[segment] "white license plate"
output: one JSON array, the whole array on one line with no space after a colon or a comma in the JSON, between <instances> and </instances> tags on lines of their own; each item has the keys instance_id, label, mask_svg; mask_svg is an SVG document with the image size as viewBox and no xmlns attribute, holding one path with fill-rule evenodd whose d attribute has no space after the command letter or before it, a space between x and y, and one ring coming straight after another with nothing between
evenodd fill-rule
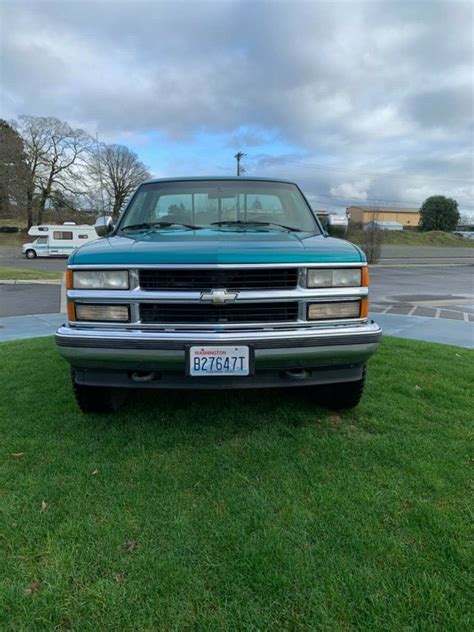
<instances>
[{"instance_id":1,"label":"white license plate","mask_svg":"<svg viewBox=\"0 0 474 632\"><path fill-rule=\"evenodd\" d=\"M250 355L248 346L219 346L192 346L189 350L189 375L194 376L245 376L249 375L249 359Z\"/></svg>"}]
</instances>

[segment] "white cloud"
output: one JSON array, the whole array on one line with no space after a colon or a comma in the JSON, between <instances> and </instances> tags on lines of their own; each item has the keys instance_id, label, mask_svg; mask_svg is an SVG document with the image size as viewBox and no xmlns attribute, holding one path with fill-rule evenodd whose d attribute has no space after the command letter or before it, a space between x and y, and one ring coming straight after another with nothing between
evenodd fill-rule
<instances>
[{"instance_id":1,"label":"white cloud","mask_svg":"<svg viewBox=\"0 0 474 632\"><path fill-rule=\"evenodd\" d=\"M253 161L262 172L275 172L308 182L330 195L391 196L401 200L432 188L429 182L418 188L420 178L472 178L472 63L473 59L472 4L467 2L247 2L239 0L214 2L119 1L97 2L40 0L32 1L2 0L2 115L8 119L23 113L57 116L94 132L98 129L103 139L146 145L151 133L183 142L204 131L227 136L227 143L239 142L251 149L273 134L289 146L300 148L305 162L326 165L326 172L289 166L283 159ZM407 179L363 178L367 172L406 174ZM331 165L361 173L352 175L329 170ZM408 180L414 173L419 178L414 183Z\"/></svg>"},{"instance_id":2,"label":"white cloud","mask_svg":"<svg viewBox=\"0 0 474 632\"><path fill-rule=\"evenodd\" d=\"M335 197L358 198L365 201L368 197L368 193L370 185L370 180L367 178L354 182L345 182L330 188L330 193Z\"/></svg>"}]
</instances>

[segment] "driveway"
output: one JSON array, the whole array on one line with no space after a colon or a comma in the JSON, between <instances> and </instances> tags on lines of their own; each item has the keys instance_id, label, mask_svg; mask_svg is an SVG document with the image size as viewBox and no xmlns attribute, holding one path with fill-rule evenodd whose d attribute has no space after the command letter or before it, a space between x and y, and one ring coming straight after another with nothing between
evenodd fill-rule
<instances>
[{"instance_id":1,"label":"driveway","mask_svg":"<svg viewBox=\"0 0 474 632\"><path fill-rule=\"evenodd\" d=\"M67 257L43 258L38 258L31 260L26 259L22 254L20 247L0 246L0 267L11 267L34 270L51 271L65 271L67 264Z\"/></svg>"}]
</instances>

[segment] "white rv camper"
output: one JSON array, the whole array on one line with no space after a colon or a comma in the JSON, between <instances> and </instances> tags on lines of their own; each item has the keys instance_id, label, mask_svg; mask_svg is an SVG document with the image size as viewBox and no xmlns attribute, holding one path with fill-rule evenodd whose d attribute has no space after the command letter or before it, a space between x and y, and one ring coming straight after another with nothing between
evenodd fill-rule
<instances>
[{"instance_id":1,"label":"white rv camper","mask_svg":"<svg viewBox=\"0 0 474 632\"><path fill-rule=\"evenodd\" d=\"M58 225L50 225L46 224L31 227L28 234L37 238L34 241L24 244L22 249L23 253L27 258L32 259L38 257L63 256L68 256L77 248L83 244L98 238L94 226L88 225L77 225L72 222L65 222L64 224Z\"/></svg>"}]
</instances>

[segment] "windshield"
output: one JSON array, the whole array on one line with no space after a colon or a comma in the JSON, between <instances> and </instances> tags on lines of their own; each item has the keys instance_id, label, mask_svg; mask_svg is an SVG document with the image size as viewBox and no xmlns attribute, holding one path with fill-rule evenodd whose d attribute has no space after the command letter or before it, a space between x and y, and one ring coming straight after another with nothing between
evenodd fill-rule
<instances>
[{"instance_id":1,"label":"windshield","mask_svg":"<svg viewBox=\"0 0 474 632\"><path fill-rule=\"evenodd\" d=\"M239 181L233 180L181 181L144 184L139 188L117 229L127 234L135 230L197 229L208 228L223 230L227 229L264 230L272 229L304 231L319 233L319 228L310 208L296 185L269 181L252 181L243 179Z\"/></svg>"}]
</instances>

